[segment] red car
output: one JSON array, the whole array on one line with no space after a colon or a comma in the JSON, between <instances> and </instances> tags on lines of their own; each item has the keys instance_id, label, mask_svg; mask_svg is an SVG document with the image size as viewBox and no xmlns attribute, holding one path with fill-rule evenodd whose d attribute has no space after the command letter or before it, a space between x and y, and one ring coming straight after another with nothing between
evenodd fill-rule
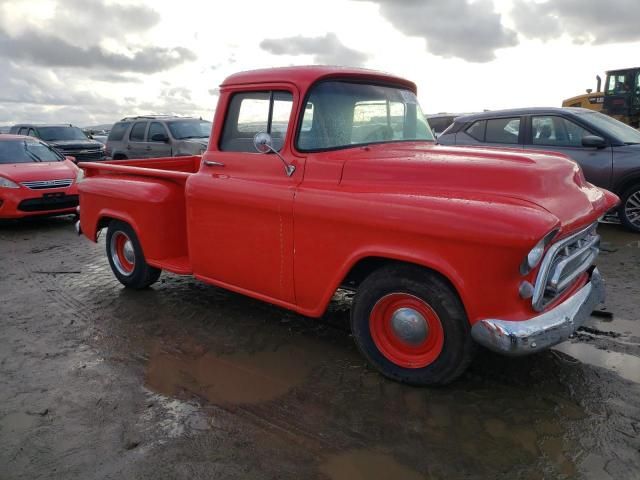
<instances>
[{"instance_id":1,"label":"red car","mask_svg":"<svg viewBox=\"0 0 640 480\"><path fill-rule=\"evenodd\" d=\"M265 70L235 74L222 84L208 149L203 156L83 163L87 177L79 186L82 212L79 228L92 241L105 226L107 255L116 278L128 288L144 288L157 281L162 270L186 275L314 317L322 315L338 287L356 290L351 312L351 331L363 355L387 377L415 384L444 384L458 377L472 361L475 343L507 355L526 355L568 339L603 299L603 283L593 263L598 253L597 220L618 203L617 197L586 182L578 165L564 155L539 151L438 147L418 103L415 84L395 76L363 70L317 66Z\"/></svg>"},{"instance_id":2,"label":"red car","mask_svg":"<svg viewBox=\"0 0 640 480\"><path fill-rule=\"evenodd\" d=\"M0 219L18 218L39 215L52 215L74 213L78 204L77 179L83 173L73 162L70 157L65 157L45 143L31 137L16 135L0 135Z\"/></svg>"}]
</instances>

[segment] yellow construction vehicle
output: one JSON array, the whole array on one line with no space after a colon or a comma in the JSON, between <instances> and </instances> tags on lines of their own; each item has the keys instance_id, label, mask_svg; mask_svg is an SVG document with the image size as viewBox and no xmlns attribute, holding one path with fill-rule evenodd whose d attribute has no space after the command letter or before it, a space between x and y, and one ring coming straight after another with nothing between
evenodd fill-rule
<instances>
[{"instance_id":1,"label":"yellow construction vehicle","mask_svg":"<svg viewBox=\"0 0 640 480\"><path fill-rule=\"evenodd\" d=\"M608 71L604 91L601 90L601 78L597 75L597 89L594 93L590 88L585 94L567 99L562 102L562 107L580 107L602 112L636 128L640 127L640 67Z\"/></svg>"},{"instance_id":2,"label":"yellow construction vehicle","mask_svg":"<svg viewBox=\"0 0 640 480\"><path fill-rule=\"evenodd\" d=\"M604 94L601 90L601 77L597 75L597 89L594 93L592 89L587 89L585 94L576 96L563 100L562 105L564 107L577 107L584 108L596 111L602 111L604 102Z\"/></svg>"}]
</instances>

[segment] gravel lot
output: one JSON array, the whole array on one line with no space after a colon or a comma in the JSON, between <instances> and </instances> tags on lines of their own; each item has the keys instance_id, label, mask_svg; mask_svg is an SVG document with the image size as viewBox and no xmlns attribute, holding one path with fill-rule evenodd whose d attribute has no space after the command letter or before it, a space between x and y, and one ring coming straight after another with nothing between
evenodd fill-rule
<instances>
[{"instance_id":1,"label":"gravel lot","mask_svg":"<svg viewBox=\"0 0 640 480\"><path fill-rule=\"evenodd\" d=\"M0 478L169 479L231 478L354 479L549 478L640 479L640 237L609 225L600 226L604 242L599 264L608 284L607 309L614 317L597 316L571 341L536 356L514 360L481 352L469 371L451 387L433 389L412 388L386 380L367 367L350 338L347 326L348 296L339 296L322 320L314 320L183 277L167 274L148 291L126 292L110 273L102 242L96 245L75 235L71 216L1 224L0 331Z\"/></svg>"}]
</instances>

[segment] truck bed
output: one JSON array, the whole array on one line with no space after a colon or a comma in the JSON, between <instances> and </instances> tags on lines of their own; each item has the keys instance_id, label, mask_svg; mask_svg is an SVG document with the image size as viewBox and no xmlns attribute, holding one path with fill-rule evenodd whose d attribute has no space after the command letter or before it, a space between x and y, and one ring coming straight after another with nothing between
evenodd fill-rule
<instances>
[{"instance_id":1,"label":"truck bed","mask_svg":"<svg viewBox=\"0 0 640 480\"><path fill-rule=\"evenodd\" d=\"M101 174L130 175L153 177L167 179L183 183L192 174L197 172L199 168L201 160L201 156L170 157L166 157L147 159L139 159L119 160L99 162L81 162L77 165L85 171L86 177L96 176Z\"/></svg>"}]
</instances>

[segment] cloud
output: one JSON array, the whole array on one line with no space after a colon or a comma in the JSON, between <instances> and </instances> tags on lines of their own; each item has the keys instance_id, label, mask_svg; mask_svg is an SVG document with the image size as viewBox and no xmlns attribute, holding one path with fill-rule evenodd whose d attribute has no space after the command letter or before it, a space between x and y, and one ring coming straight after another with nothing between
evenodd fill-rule
<instances>
[{"instance_id":1,"label":"cloud","mask_svg":"<svg viewBox=\"0 0 640 480\"><path fill-rule=\"evenodd\" d=\"M260 43L260 47L264 50L275 55L289 55L293 56L306 55L312 55L314 63L355 66L361 66L369 58L366 54L350 48L344 45L334 33L328 33L324 36L314 37L297 36L275 39L265 39Z\"/></svg>"},{"instance_id":2,"label":"cloud","mask_svg":"<svg viewBox=\"0 0 640 480\"><path fill-rule=\"evenodd\" d=\"M377 3L383 16L399 31L409 36L423 37L427 43L427 50L432 54L447 58L459 58L472 62L483 63L493 60L497 49L515 46L518 42L516 32L503 26L501 15L494 11L494 3L490 0L479 0L472 2L468 0L355 0Z\"/></svg>"},{"instance_id":3,"label":"cloud","mask_svg":"<svg viewBox=\"0 0 640 480\"><path fill-rule=\"evenodd\" d=\"M53 35L36 31L26 31L16 36L12 37L0 30L0 56L14 60L27 61L33 64L50 67L99 68L120 72L156 73L196 59L195 54L184 47L165 48L153 46L145 46L134 49L127 55L109 51L100 46L81 47L72 44Z\"/></svg>"},{"instance_id":4,"label":"cloud","mask_svg":"<svg viewBox=\"0 0 640 480\"><path fill-rule=\"evenodd\" d=\"M565 33L571 37L576 43L602 44L640 41L640 30L637 25L640 17L640 2L636 0L614 0L602 1L566 0L555 0L542 3L535 3L530 1L516 0L512 10L512 16L518 29L524 36L546 40L558 37Z\"/></svg>"},{"instance_id":5,"label":"cloud","mask_svg":"<svg viewBox=\"0 0 640 480\"><path fill-rule=\"evenodd\" d=\"M134 76L129 75L125 75L117 73L107 72L102 72L102 73L90 76L90 80L99 82L116 83L142 83L141 79Z\"/></svg>"}]
</instances>

